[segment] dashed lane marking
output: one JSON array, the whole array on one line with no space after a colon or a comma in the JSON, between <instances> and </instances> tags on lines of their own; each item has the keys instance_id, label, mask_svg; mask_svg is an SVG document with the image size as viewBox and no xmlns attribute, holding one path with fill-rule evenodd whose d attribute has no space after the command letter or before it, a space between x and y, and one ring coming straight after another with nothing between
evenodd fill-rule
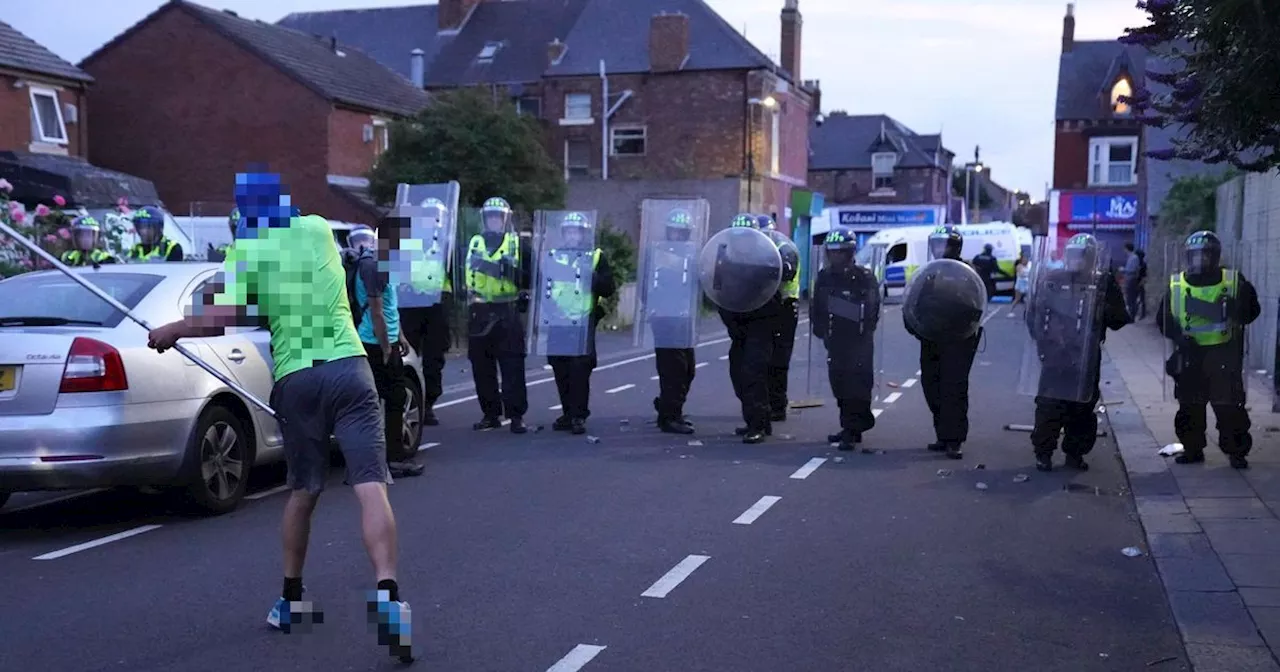
<instances>
[{"instance_id":1,"label":"dashed lane marking","mask_svg":"<svg viewBox=\"0 0 1280 672\"><path fill-rule=\"evenodd\" d=\"M640 596L644 597L664 598L711 557L703 555L689 555L655 583Z\"/></svg>"},{"instance_id":2,"label":"dashed lane marking","mask_svg":"<svg viewBox=\"0 0 1280 672\"><path fill-rule=\"evenodd\" d=\"M616 387L606 390L606 394L615 394L635 387L635 384L627 384Z\"/></svg>"},{"instance_id":3,"label":"dashed lane marking","mask_svg":"<svg viewBox=\"0 0 1280 672\"><path fill-rule=\"evenodd\" d=\"M563 658L550 668L546 672L576 672L581 669L607 648L606 646L579 644Z\"/></svg>"},{"instance_id":4,"label":"dashed lane marking","mask_svg":"<svg viewBox=\"0 0 1280 672\"><path fill-rule=\"evenodd\" d=\"M904 388L909 388L914 386L918 382L916 378L909 378L904 380L900 387Z\"/></svg>"},{"instance_id":5,"label":"dashed lane marking","mask_svg":"<svg viewBox=\"0 0 1280 672\"><path fill-rule=\"evenodd\" d=\"M884 403L888 404L896 402L903 395L899 392L893 392L886 396Z\"/></svg>"},{"instance_id":6,"label":"dashed lane marking","mask_svg":"<svg viewBox=\"0 0 1280 672\"><path fill-rule=\"evenodd\" d=\"M700 362L695 365L695 369L699 369L708 366L709 362Z\"/></svg>"},{"instance_id":7,"label":"dashed lane marking","mask_svg":"<svg viewBox=\"0 0 1280 672\"><path fill-rule=\"evenodd\" d=\"M649 354L643 355L603 365L597 366L594 371L606 370L616 368L633 363L648 360L654 358L655 354ZM433 405L437 409L456 405L478 399L477 395L471 395ZM544 384L554 381L554 377L548 377L526 382L526 388Z\"/></svg>"},{"instance_id":8,"label":"dashed lane marking","mask_svg":"<svg viewBox=\"0 0 1280 672\"><path fill-rule=\"evenodd\" d=\"M34 557L33 560L53 560L128 538L161 528L159 524L145 525L101 538Z\"/></svg>"},{"instance_id":9,"label":"dashed lane marking","mask_svg":"<svg viewBox=\"0 0 1280 672\"><path fill-rule=\"evenodd\" d=\"M883 413L884 409L872 409L872 411L873 417L877 418Z\"/></svg>"},{"instance_id":10,"label":"dashed lane marking","mask_svg":"<svg viewBox=\"0 0 1280 672\"><path fill-rule=\"evenodd\" d=\"M814 457L790 476L791 479L801 480L805 479L815 471L828 460L825 458L820 458Z\"/></svg>"},{"instance_id":11,"label":"dashed lane marking","mask_svg":"<svg viewBox=\"0 0 1280 672\"><path fill-rule=\"evenodd\" d=\"M660 378L660 376L656 375L650 377L650 380L659 380Z\"/></svg>"},{"instance_id":12,"label":"dashed lane marking","mask_svg":"<svg viewBox=\"0 0 1280 672\"><path fill-rule=\"evenodd\" d=\"M729 356L727 355L723 355L718 358L721 361L725 361L729 359Z\"/></svg>"},{"instance_id":13,"label":"dashed lane marking","mask_svg":"<svg viewBox=\"0 0 1280 672\"><path fill-rule=\"evenodd\" d=\"M548 410L556 411L560 410L564 409L563 408L562 404L556 404L558 405L550 406Z\"/></svg>"},{"instance_id":14,"label":"dashed lane marking","mask_svg":"<svg viewBox=\"0 0 1280 672\"><path fill-rule=\"evenodd\" d=\"M438 442L429 442L423 444L419 446L419 452L433 448L438 447L436 446L442 445Z\"/></svg>"},{"instance_id":15,"label":"dashed lane marking","mask_svg":"<svg viewBox=\"0 0 1280 672\"><path fill-rule=\"evenodd\" d=\"M746 525L750 525L763 515L768 510L782 498L776 496L764 496L733 521L733 524Z\"/></svg>"}]
</instances>

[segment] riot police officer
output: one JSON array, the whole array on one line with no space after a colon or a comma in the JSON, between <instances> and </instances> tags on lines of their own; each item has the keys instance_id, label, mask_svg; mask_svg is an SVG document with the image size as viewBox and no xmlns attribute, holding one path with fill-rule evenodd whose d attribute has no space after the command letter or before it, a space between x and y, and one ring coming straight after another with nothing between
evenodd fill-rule
<instances>
[{"instance_id":1,"label":"riot police officer","mask_svg":"<svg viewBox=\"0 0 1280 672\"><path fill-rule=\"evenodd\" d=\"M936 441L927 446L930 451L943 452L951 459L963 459L962 445L968 438L969 376L981 336L981 328L977 329L972 335L956 341L931 340L918 333L907 323L907 330L920 341L921 348L920 359L921 383L928 407L933 417ZM949 259L964 263L960 258L964 240L956 227L943 225L936 228L928 237L929 259Z\"/></svg>"},{"instance_id":2,"label":"riot police officer","mask_svg":"<svg viewBox=\"0 0 1280 672\"><path fill-rule=\"evenodd\" d=\"M502 415L510 420L510 431L519 435L528 431L523 419L528 409L525 369L525 336L520 313L527 309L531 251L513 228L511 207L505 199L496 197L485 201L481 209L483 230L469 240L464 273L468 298L468 351L477 397L484 416L472 427L477 430L500 428Z\"/></svg>"},{"instance_id":3,"label":"riot police officer","mask_svg":"<svg viewBox=\"0 0 1280 672\"><path fill-rule=\"evenodd\" d=\"M782 283L780 290L781 305L775 326L773 341L773 350L768 369L768 383L772 423L787 420L790 363L794 352L795 335L798 327L798 308L800 293L800 273L794 273ZM788 237L777 231L776 221L770 215L756 215L758 228L767 233L778 247L786 262L798 266L799 254L795 245Z\"/></svg>"},{"instance_id":4,"label":"riot police officer","mask_svg":"<svg viewBox=\"0 0 1280 672\"><path fill-rule=\"evenodd\" d=\"M1026 315L1033 351L1025 354L1023 379L1035 378L1035 423L1030 437L1038 471L1052 471L1052 453L1057 449L1060 435L1066 467L1083 471L1089 468L1084 458L1096 444L1098 420L1094 410L1100 398L1099 385L1102 347L1107 329L1118 330L1130 322L1122 294L1104 259L1100 245L1091 234L1077 234L1065 246L1061 268L1053 257L1053 250L1046 245L1041 246L1032 265L1039 269L1029 295Z\"/></svg>"},{"instance_id":5,"label":"riot police officer","mask_svg":"<svg viewBox=\"0 0 1280 672\"><path fill-rule=\"evenodd\" d=\"M605 314L598 299L614 296L616 284L607 259L595 244L595 228L589 217L580 212L568 212L561 216L555 244L539 254L539 264L551 266L541 268L539 274L548 286L539 288L539 315L556 314L553 324L562 326L549 326L546 332L548 365L552 368L563 412L552 424L552 429L580 435L586 433L585 423L589 415L590 377L598 362L595 341L598 322ZM591 264L589 288L584 292L574 278L582 275L579 264Z\"/></svg>"},{"instance_id":6,"label":"riot police officer","mask_svg":"<svg viewBox=\"0 0 1280 672\"><path fill-rule=\"evenodd\" d=\"M648 254L643 272L641 304L650 308L664 301L671 302L673 310L644 317L651 329L659 384L659 396L654 399L658 429L664 433L691 434L696 430L684 413L684 405L696 374L695 340L698 300L696 274L688 271L689 262L696 263L696 248L682 249L692 242L695 227L694 216L686 207L675 207L668 212L661 241L654 241ZM636 320L639 329L642 320Z\"/></svg>"},{"instance_id":7,"label":"riot police officer","mask_svg":"<svg viewBox=\"0 0 1280 672\"><path fill-rule=\"evenodd\" d=\"M1174 421L1176 434L1185 451L1174 459L1179 464L1203 463L1207 428L1206 404L1213 406L1219 434L1219 445L1235 469L1248 469L1247 457L1252 447L1251 422L1245 406L1245 385L1243 367L1245 327L1257 319L1261 311L1255 288L1237 269L1224 267L1222 263L1223 249L1220 239L1212 232L1200 231L1189 235L1184 246L1186 271L1170 276L1168 292L1157 314L1160 318L1157 324L1162 334L1173 342L1174 352L1166 364L1166 373L1173 378L1179 406Z\"/></svg>"},{"instance_id":8,"label":"riot police officer","mask_svg":"<svg viewBox=\"0 0 1280 672\"><path fill-rule=\"evenodd\" d=\"M146 206L133 211L132 220L139 239L138 243L131 248L127 256L127 262L183 261L184 257L183 249L180 244L167 238L164 234L164 222L163 215L159 209L151 206Z\"/></svg>"},{"instance_id":9,"label":"riot police officer","mask_svg":"<svg viewBox=\"0 0 1280 672\"><path fill-rule=\"evenodd\" d=\"M119 263L116 258L98 247L101 241L101 228L96 219L89 215L82 215L75 218L70 227L74 249L61 254L61 261L68 266L76 267L90 265L96 267L103 264L110 264Z\"/></svg>"},{"instance_id":10,"label":"riot police officer","mask_svg":"<svg viewBox=\"0 0 1280 672\"><path fill-rule=\"evenodd\" d=\"M862 440L862 435L874 427L875 417L871 407L875 382L875 335L880 314L880 287L874 272L855 263L856 234L851 227L835 226L823 241L826 263L816 276L813 288L810 323L813 337L821 339L826 349L828 377L839 411L840 432L828 437L831 442L838 442L840 450L849 451Z\"/></svg>"},{"instance_id":11,"label":"riot police officer","mask_svg":"<svg viewBox=\"0 0 1280 672\"><path fill-rule=\"evenodd\" d=\"M427 306L416 307L400 306L401 320L408 340L418 351L422 364L424 392L422 424L434 427L440 423L432 408L443 393L443 372L446 362L446 356L452 345L451 316L454 309L449 251L427 249L422 256L411 263L410 284L415 291L424 294L439 294L439 301ZM422 204L426 219L444 227L450 227L445 237L452 242L454 221L442 200L428 197Z\"/></svg>"},{"instance_id":12,"label":"riot police officer","mask_svg":"<svg viewBox=\"0 0 1280 672\"><path fill-rule=\"evenodd\" d=\"M227 255L234 244L235 237L239 224L240 216L238 208L233 208L228 218L228 224L231 235L231 242L220 246L216 248L209 242L207 246L206 257L208 262L221 262L225 260Z\"/></svg>"}]
</instances>

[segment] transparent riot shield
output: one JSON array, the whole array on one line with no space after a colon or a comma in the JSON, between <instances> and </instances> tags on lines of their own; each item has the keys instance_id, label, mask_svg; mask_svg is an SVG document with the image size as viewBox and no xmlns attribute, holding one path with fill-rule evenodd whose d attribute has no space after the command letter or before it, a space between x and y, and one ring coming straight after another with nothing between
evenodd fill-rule
<instances>
[{"instance_id":1,"label":"transparent riot shield","mask_svg":"<svg viewBox=\"0 0 1280 672\"><path fill-rule=\"evenodd\" d=\"M720 231L710 238L699 254L698 266L700 287L708 300L718 308L733 313L746 313L762 307L778 292L783 277L783 261L778 249L770 238L760 230L742 227L732 227Z\"/></svg>"},{"instance_id":2,"label":"transparent riot shield","mask_svg":"<svg viewBox=\"0 0 1280 672\"><path fill-rule=\"evenodd\" d=\"M520 322L522 271L532 260L525 258L525 250L510 214L470 208L460 212L458 226L462 243L455 246L455 272L452 281L455 287L455 304L461 304L455 316L461 318L467 326L465 333L469 338L487 338L498 328L504 334L502 347L519 352L524 348L525 330Z\"/></svg>"},{"instance_id":3,"label":"transparent riot shield","mask_svg":"<svg viewBox=\"0 0 1280 672\"><path fill-rule=\"evenodd\" d=\"M599 258L595 237L597 220L595 211L538 211L535 216L533 244L535 266L530 295L531 303L528 324L528 346L531 354L546 356L578 356L591 354L595 349L591 323L596 304L592 288L594 271Z\"/></svg>"},{"instance_id":4,"label":"transparent riot shield","mask_svg":"<svg viewBox=\"0 0 1280 672\"><path fill-rule=\"evenodd\" d=\"M214 262L222 262L234 238L229 219L236 206L233 201L212 202L204 201L191 203L189 209L190 215L188 220L193 249L185 251L187 259L203 260Z\"/></svg>"},{"instance_id":5,"label":"transparent riot shield","mask_svg":"<svg viewBox=\"0 0 1280 672\"><path fill-rule=\"evenodd\" d=\"M1046 399L1084 403L1094 400L1098 384L1097 373L1101 355L1102 310L1105 304L1106 275L1110 267L1107 249L1100 245L1093 259L1068 257L1045 237L1033 244L1026 311L1026 325L1018 387L1020 394Z\"/></svg>"},{"instance_id":6,"label":"transparent riot shield","mask_svg":"<svg viewBox=\"0 0 1280 672\"><path fill-rule=\"evenodd\" d=\"M443 184L398 184L396 202L389 224L398 227L399 231L388 239L394 240L396 249L390 250L391 281L397 285L399 307L404 308L430 307L441 303L443 293L451 289L450 266L456 237L459 185L456 181Z\"/></svg>"},{"instance_id":7,"label":"transparent riot shield","mask_svg":"<svg viewBox=\"0 0 1280 672\"><path fill-rule=\"evenodd\" d=\"M1171 269L1164 281L1165 299L1162 303L1165 314L1156 317L1164 320L1165 344L1165 399L1184 398L1216 404L1244 404L1247 400L1247 374L1251 352L1250 344L1252 325L1256 323L1262 306L1253 304L1257 298L1252 281L1241 266L1258 265L1244 246L1228 240L1221 240L1222 251L1220 260L1215 264L1201 253L1187 248L1184 240L1173 243L1166 255L1167 264Z\"/></svg>"},{"instance_id":8,"label":"transparent riot shield","mask_svg":"<svg viewBox=\"0 0 1280 672\"><path fill-rule=\"evenodd\" d=\"M709 203L702 199L645 199L641 206L641 228L638 255L637 292L633 325L633 345L648 348L664 348L683 349L695 347L697 342L701 296L698 279L698 256L705 238L709 219Z\"/></svg>"},{"instance_id":9,"label":"transparent riot shield","mask_svg":"<svg viewBox=\"0 0 1280 672\"><path fill-rule=\"evenodd\" d=\"M820 406L825 398L879 400L882 394L881 377L884 329L879 325L882 312L881 269L873 257L863 257L871 266L859 264L852 250L827 250L822 246L813 246L811 253L811 279L809 314L809 335L806 380L807 401L797 407Z\"/></svg>"},{"instance_id":10,"label":"transparent riot shield","mask_svg":"<svg viewBox=\"0 0 1280 672\"><path fill-rule=\"evenodd\" d=\"M963 341L972 337L978 332L988 299L984 282L973 268L964 262L944 258L931 261L914 274L905 291L902 304L904 324L922 339L940 343Z\"/></svg>"}]
</instances>

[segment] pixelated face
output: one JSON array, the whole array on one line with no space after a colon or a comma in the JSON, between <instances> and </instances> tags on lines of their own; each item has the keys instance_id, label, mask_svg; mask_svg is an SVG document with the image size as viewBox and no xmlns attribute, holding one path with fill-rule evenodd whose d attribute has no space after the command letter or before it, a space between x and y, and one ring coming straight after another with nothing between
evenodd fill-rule
<instances>
[{"instance_id":1,"label":"pixelated face","mask_svg":"<svg viewBox=\"0 0 1280 672\"><path fill-rule=\"evenodd\" d=\"M244 237L259 229L287 227L295 212L287 186L282 183L280 175L273 173L239 173L236 177L236 187L235 192L236 204L241 216L241 222L237 229L237 237Z\"/></svg>"}]
</instances>

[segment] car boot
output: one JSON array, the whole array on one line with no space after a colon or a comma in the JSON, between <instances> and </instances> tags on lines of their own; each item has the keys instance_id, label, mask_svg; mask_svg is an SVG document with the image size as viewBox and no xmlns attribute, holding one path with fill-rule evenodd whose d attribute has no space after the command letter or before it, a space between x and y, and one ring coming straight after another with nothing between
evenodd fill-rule
<instances>
[{"instance_id":1,"label":"car boot","mask_svg":"<svg viewBox=\"0 0 1280 672\"><path fill-rule=\"evenodd\" d=\"M1089 464L1084 460L1083 456L1069 454L1065 456L1065 467L1079 471L1089 471Z\"/></svg>"},{"instance_id":2,"label":"car boot","mask_svg":"<svg viewBox=\"0 0 1280 672\"><path fill-rule=\"evenodd\" d=\"M510 424L509 428L512 434L525 434L528 430L527 426L524 421L522 416L516 416L510 419Z\"/></svg>"},{"instance_id":3,"label":"car boot","mask_svg":"<svg viewBox=\"0 0 1280 672\"><path fill-rule=\"evenodd\" d=\"M572 420L566 415L562 415L553 420L552 427L553 431L570 431L572 428Z\"/></svg>"},{"instance_id":4,"label":"car boot","mask_svg":"<svg viewBox=\"0 0 1280 672\"><path fill-rule=\"evenodd\" d=\"M1175 463L1185 465L1202 463L1206 460L1203 449L1199 450L1186 450L1181 454L1175 456Z\"/></svg>"},{"instance_id":5,"label":"car boot","mask_svg":"<svg viewBox=\"0 0 1280 672\"><path fill-rule=\"evenodd\" d=\"M496 416L486 416L481 420L473 425L473 430L482 431L494 429L501 427L501 420Z\"/></svg>"}]
</instances>

